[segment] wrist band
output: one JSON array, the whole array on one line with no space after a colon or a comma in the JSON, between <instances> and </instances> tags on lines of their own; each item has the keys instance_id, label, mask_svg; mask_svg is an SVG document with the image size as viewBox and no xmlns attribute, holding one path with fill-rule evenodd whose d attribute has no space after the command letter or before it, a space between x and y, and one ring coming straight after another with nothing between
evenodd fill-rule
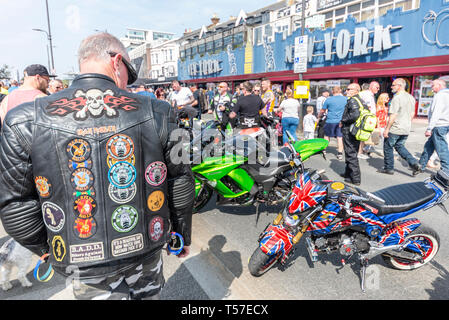
<instances>
[{"instance_id":1,"label":"wrist band","mask_svg":"<svg viewBox=\"0 0 449 320\"><path fill-rule=\"evenodd\" d=\"M167 248L169 251L171 253L175 255L179 255L183 249L184 245L184 241L182 235L178 234L180 233L172 232L171 234L171 238L167 246ZM177 246L174 248L171 247L170 244L173 240L174 243L172 244ZM178 242L177 240L178 238Z\"/></svg>"},{"instance_id":2,"label":"wrist band","mask_svg":"<svg viewBox=\"0 0 449 320\"><path fill-rule=\"evenodd\" d=\"M54 271L51 265L50 263L49 266L45 274L41 277L39 275L39 270L40 266L45 260L49 255L48 253L40 257L34 269L33 274L35 279L41 282L47 282L53 277L54 273Z\"/></svg>"}]
</instances>

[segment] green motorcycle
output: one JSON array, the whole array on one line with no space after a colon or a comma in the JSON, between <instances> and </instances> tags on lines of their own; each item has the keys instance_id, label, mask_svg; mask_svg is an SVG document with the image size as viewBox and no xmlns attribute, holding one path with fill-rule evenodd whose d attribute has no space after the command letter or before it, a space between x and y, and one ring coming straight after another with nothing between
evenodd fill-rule
<instances>
[{"instance_id":1,"label":"green motorcycle","mask_svg":"<svg viewBox=\"0 0 449 320\"><path fill-rule=\"evenodd\" d=\"M286 195L291 191L293 185L296 180L295 176L298 171L303 172L303 162L313 155L321 152L328 146L328 141L324 139L315 139L296 141L290 136L287 144L278 150L266 152L262 144L252 137L243 135L237 135L225 141L226 146L222 155L205 158L200 164L192 165L192 170L195 177L195 198L194 211L198 212L206 205L215 191L218 196L217 205L233 204L238 205L248 205L264 203L268 205L275 205L284 200Z\"/></svg>"}]
</instances>

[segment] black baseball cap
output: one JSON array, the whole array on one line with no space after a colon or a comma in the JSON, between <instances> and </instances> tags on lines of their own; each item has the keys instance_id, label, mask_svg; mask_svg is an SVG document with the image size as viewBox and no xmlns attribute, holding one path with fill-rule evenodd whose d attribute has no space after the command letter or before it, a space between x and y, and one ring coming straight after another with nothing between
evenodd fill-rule
<instances>
[{"instance_id":1,"label":"black baseball cap","mask_svg":"<svg viewBox=\"0 0 449 320\"><path fill-rule=\"evenodd\" d=\"M33 76L37 75L51 77L56 77L56 75L50 75L46 67L40 64L32 64L34 65L30 65L25 68L24 73L26 73L27 76Z\"/></svg>"}]
</instances>

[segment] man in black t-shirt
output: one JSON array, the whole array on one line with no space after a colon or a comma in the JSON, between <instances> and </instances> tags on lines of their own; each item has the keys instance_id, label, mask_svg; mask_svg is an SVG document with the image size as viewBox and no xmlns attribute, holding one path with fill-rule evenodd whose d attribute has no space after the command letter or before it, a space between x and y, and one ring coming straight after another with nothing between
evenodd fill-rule
<instances>
[{"instance_id":1,"label":"man in black t-shirt","mask_svg":"<svg viewBox=\"0 0 449 320\"><path fill-rule=\"evenodd\" d=\"M252 94L253 85L247 81L243 83L243 95L238 100L229 116L232 119L239 116L240 122L238 128L242 129L256 127L260 127L260 112L265 116L267 116L266 110L263 108L264 106L263 100L259 96Z\"/></svg>"}]
</instances>

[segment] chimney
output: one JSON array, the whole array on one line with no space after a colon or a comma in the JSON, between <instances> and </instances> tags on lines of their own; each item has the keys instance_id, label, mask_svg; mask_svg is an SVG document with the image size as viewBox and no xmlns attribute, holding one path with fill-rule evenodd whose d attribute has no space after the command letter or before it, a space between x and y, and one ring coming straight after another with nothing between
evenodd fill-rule
<instances>
[{"instance_id":1,"label":"chimney","mask_svg":"<svg viewBox=\"0 0 449 320\"><path fill-rule=\"evenodd\" d=\"M217 15L218 14L214 14L211 19L211 22L215 25L217 25L219 23L220 19Z\"/></svg>"}]
</instances>

